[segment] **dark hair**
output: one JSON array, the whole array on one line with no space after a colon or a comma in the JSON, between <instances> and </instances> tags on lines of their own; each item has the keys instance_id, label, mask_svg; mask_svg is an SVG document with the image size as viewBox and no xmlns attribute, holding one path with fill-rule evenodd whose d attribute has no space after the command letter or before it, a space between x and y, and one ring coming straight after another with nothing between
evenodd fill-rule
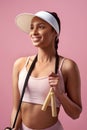
<instances>
[{"instance_id":1,"label":"dark hair","mask_svg":"<svg viewBox=\"0 0 87 130\"><path fill-rule=\"evenodd\" d=\"M54 45L56 52L56 63L58 66L59 69L59 56L57 51L58 47L59 39L57 36L55 39L55 45ZM58 13L46 11L49 13L53 16L54 16L58 24L59 28L59 33L60 35L61 28L61 24L60 19L57 14Z\"/></svg>"},{"instance_id":2,"label":"dark hair","mask_svg":"<svg viewBox=\"0 0 87 130\"><path fill-rule=\"evenodd\" d=\"M61 24L60 19L57 14L58 13L46 11L49 13L53 16L54 16L58 24L59 28L59 33L60 35L61 28ZM59 56L57 51L58 47L59 39L57 36L55 39L55 45L56 55L58 58L58 63L59 61Z\"/></svg>"}]
</instances>

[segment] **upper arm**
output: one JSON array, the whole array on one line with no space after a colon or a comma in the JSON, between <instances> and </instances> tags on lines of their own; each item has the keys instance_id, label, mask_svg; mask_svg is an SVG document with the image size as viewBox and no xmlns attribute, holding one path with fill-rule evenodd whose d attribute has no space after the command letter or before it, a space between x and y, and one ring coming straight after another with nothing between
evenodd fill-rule
<instances>
[{"instance_id":1,"label":"upper arm","mask_svg":"<svg viewBox=\"0 0 87 130\"><path fill-rule=\"evenodd\" d=\"M18 87L18 83L19 71L18 62L17 60L14 64L13 68L12 79L12 84L13 98L13 107L17 108L18 107L18 103L20 98Z\"/></svg>"},{"instance_id":2,"label":"upper arm","mask_svg":"<svg viewBox=\"0 0 87 130\"><path fill-rule=\"evenodd\" d=\"M19 101L20 99L20 95L18 87L19 73L22 68L24 64L25 58L19 58L21 59L17 59L14 64L13 67L12 80L12 84L13 98L13 106L14 108L18 108Z\"/></svg>"},{"instance_id":3,"label":"upper arm","mask_svg":"<svg viewBox=\"0 0 87 130\"><path fill-rule=\"evenodd\" d=\"M12 79L13 93L13 105L16 109L17 108L20 100L20 95L18 87L19 74L21 70L25 64L28 57L24 57L17 59L14 64L13 69ZM31 62L34 57L33 55L30 59L29 64L30 67Z\"/></svg>"},{"instance_id":4,"label":"upper arm","mask_svg":"<svg viewBox=\"0 0 87 130\"><path fill-rule=\"evenodd\" d=\"M65 66L66 80L66 86L67 96L75 103L80 106L81 106L81 82L79 70L77 65L74 61L70 60L66 60Z\"/></svg>"}]
</instances>

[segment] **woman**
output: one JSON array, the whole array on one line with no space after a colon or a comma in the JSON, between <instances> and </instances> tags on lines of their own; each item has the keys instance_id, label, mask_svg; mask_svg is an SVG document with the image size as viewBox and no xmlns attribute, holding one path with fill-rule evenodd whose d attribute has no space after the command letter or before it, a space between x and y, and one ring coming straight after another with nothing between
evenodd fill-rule
<instances>
[{"instance_id":1,"label":"woman","mask_svg":"<svg viewBox=\"0 0 87 130\"><path fill-rule=\"evenodd\" d=\"M60 21L56 13L52 12L40 11L35 14L36 15L25 13L21 14L16 17L16 23L18 27L29 35L34 46L38 48L37 58L34 69L33 70L29 79L27 88L26 88L21 107L17 121L15 128L15 130L21 129L22 130L34 130L32 129L39 130L43 129L46 130L63 130L63 128L61 124L58 119L58 117L60 109L60 105L62 105L64 109L64 110L67 114L69 116L73 119L78 119L82 110L81 100L80 83L80 77L78 68L76 63L72 60L64 57L58 54L57 50L58 46L60 30L61 30ZM18 106L23 87L23 83L24 83L27 72L31 65L36 55L32 55L34 56L23 57L17 60L14 65L13 70L13 108L11 118L11 125L13 123ZM51 88L53 88L55 94L56 100L57 116L52 117L51 106L50 104L48 105L46 110L44 112L42 109L43 104L50 89ZM57 66L57 75L55 72L55 63Z\"/></svg>"}]
</instances>

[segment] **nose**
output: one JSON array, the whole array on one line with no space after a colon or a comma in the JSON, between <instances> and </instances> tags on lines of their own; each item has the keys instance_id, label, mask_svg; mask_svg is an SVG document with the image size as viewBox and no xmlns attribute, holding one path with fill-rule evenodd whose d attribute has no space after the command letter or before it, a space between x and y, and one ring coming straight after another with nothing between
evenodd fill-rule
<instances>
[{"instance_id":1,"label":"nose","mask_svg":"<svg viewBox=\"0 0 87 130\"><path fill-rule=\"evenodd\" d=\"M38 34L38 30L37 27L34 27L32 31L33 34Z\"/></svg>"}]
</instances>

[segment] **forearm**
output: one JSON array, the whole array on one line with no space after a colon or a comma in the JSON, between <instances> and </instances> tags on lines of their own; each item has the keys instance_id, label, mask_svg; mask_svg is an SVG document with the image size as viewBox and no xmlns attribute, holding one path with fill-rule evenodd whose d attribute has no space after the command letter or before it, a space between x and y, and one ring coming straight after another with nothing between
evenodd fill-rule
<instances>
[{"instance_id":1,"label":"forearm","mask_svg":"<svg viewBox=\"0 0 87 130\"><path fill-rule=\"evenodd\" d=\"M21 113L19 112L15 126L15 130L18 130L20 128L21 124ZM15 121L15 116L17 111L15 110L13 110L11 116L11 127L13 127L14 119Z\"/></svg>"},{"instance_id":2,"label":"forearm","mask_svg":"<svg viewBox=\"0 0 87 130\"><path fill-rule=\"evenodd\" d=\"M78 105L71 100L69 98L65 93L61 93L63 94L59 94L57 97L60 101L65 111L71 118L76 119L79 117L82 110L81 106Z\"/></svg>"}]
</instances>

